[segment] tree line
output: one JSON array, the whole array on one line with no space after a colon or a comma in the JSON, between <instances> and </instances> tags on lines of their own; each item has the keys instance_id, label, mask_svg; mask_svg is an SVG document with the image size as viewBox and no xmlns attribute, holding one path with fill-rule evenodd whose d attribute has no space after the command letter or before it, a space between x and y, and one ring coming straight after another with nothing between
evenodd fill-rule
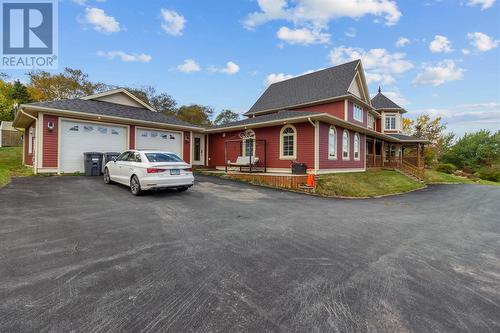
<instances>
[{"instance_id":1,"label":"tree line","mask_svg":"<svg viewBox=\"0 0 500 333\"><path fill-rule=\"evenodd\" d=\"M92 82L86 73L78 69L66 68L60 73L53 74L46 71L31 71L27 73L28 82L24 84L17 80L10 82L5 74L0 75L0 120L11 121L14 117L15 105L34 102L79 98L119 87L100 82ZM192 124L203 126L223 125L239 119L239 114L228 109L222 110L216 117L213 107L196 104L178 106L176 100L170 95L164 92L160 92L152 86L144 86L142 87L123 87L143 101L151 105L155 110L168 116L172 116Z\"/></svg>"},{"instance_id":2,"label":"tree line","mask_svg":"<svg viewBox=\"0 0 500 333\"><path fill-rule=\"evenodd\" d=\"M403 131L407 134L423 139L429 140L430 144L424 147L424 157L426 166L430 168L435 168L439 171L467 176L476 176L483 179L500 182L500 130L493 132L486 130L481 130L471 133L467 133L460 138L456 138L455 134L446 131L447 125L439 115L433 119L425 113L414 120L407 119L403 119Z\"/></svg>"}]
</instances>

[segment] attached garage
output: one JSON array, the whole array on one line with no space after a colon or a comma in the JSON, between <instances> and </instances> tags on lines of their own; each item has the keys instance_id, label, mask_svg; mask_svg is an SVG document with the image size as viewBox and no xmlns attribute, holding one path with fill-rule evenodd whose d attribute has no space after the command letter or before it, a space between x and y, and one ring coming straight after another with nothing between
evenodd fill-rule
<instances>
[{"instance_id":1,"label":"attached garage","mask_svg":"<svg viewBox=\"0 0 500 333\"><path fill-rule=\"evenodd\" d=\"M60 142L60 173L84 172L83 152L122 152L128 149L127 139L128 135L128 126L119 126L100 123L84 122L65 120L61 120Z\"/></svg>"},{"instance_id":2,"label":"attached garage","mask_svg":"<svg viewBox=\"0 0 500 333\"><path fill-rule=\"evenodd\" d=\"M176 154L182 157L183 145L182 136L182 132L173 131L157 130L142 128L136 128L136 149L147 149L162 150L171 152Z\"/></svg>"},{"instance_id":3,"label":"attached garage","mask_svg":"<svg viewBox=\"0 0 500 333\"><path fill-rule=\"evenodd\" d=\"M114 90L80 98L39 102L20 105L13 124L16 128L25 130L25 141L29 143L23 146L25 164L32 166L35 173L65 173L84 172L84 152L121 152L131 149L152 149L169 151L184 159L187 163L191 163L192 148L191 137L197 133L203 133L204 129L159 112L124 89ZM29 140L28 134L33 135L33 139Z\"/></svg>"}]
</instances>

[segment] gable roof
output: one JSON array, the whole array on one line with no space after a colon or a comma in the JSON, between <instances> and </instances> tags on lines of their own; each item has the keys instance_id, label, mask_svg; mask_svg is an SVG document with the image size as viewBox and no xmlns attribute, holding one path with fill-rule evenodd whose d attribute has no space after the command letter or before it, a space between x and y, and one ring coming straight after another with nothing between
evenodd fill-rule
<instances>
[{"instance_id":1,"label":"gable roof","mask_svg":"<svg viewBox=\"0 0 500 333\"><path fill-rule=\"evenodd\" d=\"M379 88L379 92L371 101L372 105L375 109L376 111L381 110L399 110L403 112L405 114L406 110L398 105L387 97L381 93L380 89Z\"/></svg>"},{"instance_id":2,"label":"gable roof","mask_svg":"<svg viewBox=\"0 0 500 333\"><path fill-rule=\"evenodd\" d=\"M331 99L343 96L350 95L349 89L358 72L358 65L362 63L359 59L351 62L296 77L286 80L271 84L245 115L250 115L270 111L281 110L310 103Z\"/></svg>"},{"instance_id":3,"label":"gable roof","mask_svg":"<svg viewBox=\"0 0 500 333\"><path fill-rule=\"evenodd\" d=\"M114 89L95 94L86 96L81 98L81 99L86 100L97 100L100 98L112 95L119 94L123 94L140 105L141 105L145 108L149 109L151 111L156 111L152 106L147 103L146 103L127 90L123 88L116 88L118 89Z\"/></svg>"},{"instance_id":4,"label":"gable roof","mask_svg":"<svg viewBox=\"0 0 500 333\"><path fill-rule=\"evenodd\" d=\"M36 107L45 108L56 109L64 111L69 111L78 112L103 116L107 116L143 121L196 128L201 127L185 122L174 117L165 115L159 112L150 111L149 109L130 106L96 100L78 99L69 99L65 100L61 100L38 102L21 105L24 108Z\"/></svg>"}]
</instances>

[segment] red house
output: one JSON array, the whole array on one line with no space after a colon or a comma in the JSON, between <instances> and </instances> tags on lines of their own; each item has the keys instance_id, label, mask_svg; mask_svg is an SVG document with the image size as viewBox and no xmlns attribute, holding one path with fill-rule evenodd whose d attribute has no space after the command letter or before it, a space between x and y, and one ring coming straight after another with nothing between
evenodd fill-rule
<instances>
[{"instance_id":1,"label":"red house","mask_svg":"<svg viewBox=\"0 0 500 333\"><path fill-rule=\"evenodd\" d=\"M208 166L222 169L243 155L257 160L256 167L265 167L266 171L276 173L290 173L292 162L304 163L311 174L363 171L371 167L391 167L398 168L407 163L417 167L423 167L421 156L423 140L401 134L403 108L394 103L380 92L372 100L370 97L361 60L356 61L271 84L246 114L247 119L216 127L206 129L208 144ZM409 146L413 155L405 156L404 152Z\"/></svg>"},{"instance_id":2,"label":"red house","mask_svg":"<svg viewBox=\"0 0 500 333\"><path fill-rule=\"evenodd\" d=\"M422 168L421 147L425 141L401 134L401 115L406 111L380 93L371 100L360 60L344 64L272 84L268 88L245 115L248 119L210 128L201 128L161 114L124 89L118 89L82 98L22 104L16 114L13 126L24 130L24 164L33 166L35 172L60 173L83 172L83 152L93 151L104 152L119 152L129 149L155 149L173 151L189 163L220 169L237 162L253 169L276 173L291 173L293 162L304 164L309 172L314 174L357 171L363 171L371 167Z\"/></svg>"}]
</instances>

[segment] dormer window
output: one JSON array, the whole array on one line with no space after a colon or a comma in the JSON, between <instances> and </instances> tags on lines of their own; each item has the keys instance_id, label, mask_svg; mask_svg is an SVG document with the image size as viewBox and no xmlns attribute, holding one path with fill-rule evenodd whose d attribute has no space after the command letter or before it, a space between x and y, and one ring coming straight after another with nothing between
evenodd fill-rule
<instances>
[{"instance_id":1,"label":"dormer window","mask_svg":"<svg viewBox=\"0 0 500 333\"><path fill-rule=\"evenodd\" d=\"M386 115L385 118L385 129L388 130L396 130L396 115Z\"/></svg>"},{"instance_id":2,"label":"dormer window","mask_svg":"<svg viewBox=\"0 0 500 333\"><path fill-rule=\"evenodd\" d=\"M359 106L355 104L353 106L353 116L354 120L362 122L363 120L363 109Z\"/></svg>"}]
</instances>

